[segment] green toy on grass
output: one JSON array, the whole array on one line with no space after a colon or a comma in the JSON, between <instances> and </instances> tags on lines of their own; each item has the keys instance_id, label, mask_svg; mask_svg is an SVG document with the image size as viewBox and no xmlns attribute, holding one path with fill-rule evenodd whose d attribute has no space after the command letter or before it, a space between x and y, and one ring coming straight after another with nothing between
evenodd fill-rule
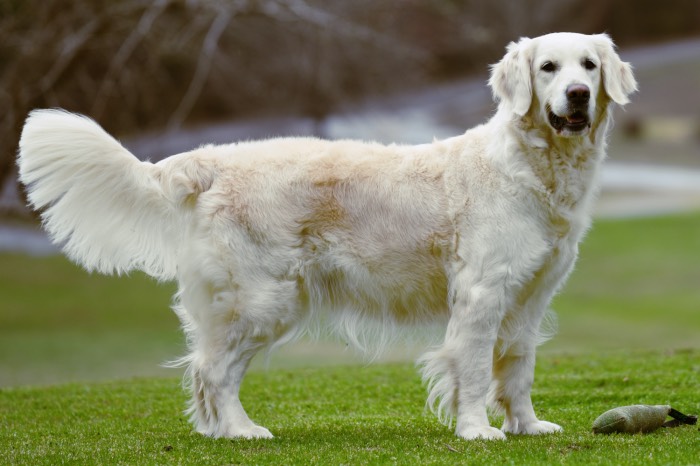
<instances>
[{"instance_id":1,"label":"green toy on grass","mask_svg":"<svg viewBox=\"0 0 700 466\"><path fill-rule=\"evenodd\" d=\"M608 434L617 432L626 433L644 433L653 431L661 427L674 427L683 424L695 425L697 421L697 416L690 416L683 414L667 405L632 405L615 408L606 412L601 415L594 421L592 430L594 434ZM673 421L666 421L667 416L671 416Z\"/></svg>"}]
</instances>

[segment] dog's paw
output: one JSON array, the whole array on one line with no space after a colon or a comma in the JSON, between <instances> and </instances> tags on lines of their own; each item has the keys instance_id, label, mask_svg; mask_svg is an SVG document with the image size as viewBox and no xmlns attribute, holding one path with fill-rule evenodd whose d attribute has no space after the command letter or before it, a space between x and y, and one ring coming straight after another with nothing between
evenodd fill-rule
<instances>
[{"instance_id":1,"label":"dog's paw","mask_svg":"<svg viewBox=\"0 0 700 466\"><path fill-rule=\"evenodd\" d=\"M267 429L261 426L254 425L240 432L235 436L249 439L262 438L266 439L273 438L272 433Z\"/></svg>"},{"instance_id":2,"label":"dog's paw","mask_svg":"<svg viewBox=\"0 0 700 466\"><path fill-rule=\"evenodd\" d=\"M235 439L257 439L259 438L266 439L274 437L270 431L264 427L252 424L252 425L243 427L239 426L234 428L230 428L222 434L216 435L210 435L216 438L221 437Z\"/></svg>"},{"instance_id":3,"label":"dog's paw","mask_svg":"<svg viewBox=\"0 0 700 466\"><path fill-rule=\"evenodd\" d=\"M546 434L560 432L563 430L561 426L550 422L538 420L537 421L528 423L505 423L502 429L505 432L513 434L536 435Z\"/></svg>"},{"instance_id":4,"label":"dog's paw","mask_svg":"<svg viewBox=\"0 0 700 466\"><path fill-rule=\"evenodd\" d=\"M462 438L468 440L482 439L489 440L505 440L506 438L505 434L500 430L496 428L488 426L481 426L477 427L467 427L457 432L457 435Z\"/></svg>"}]
</instances>

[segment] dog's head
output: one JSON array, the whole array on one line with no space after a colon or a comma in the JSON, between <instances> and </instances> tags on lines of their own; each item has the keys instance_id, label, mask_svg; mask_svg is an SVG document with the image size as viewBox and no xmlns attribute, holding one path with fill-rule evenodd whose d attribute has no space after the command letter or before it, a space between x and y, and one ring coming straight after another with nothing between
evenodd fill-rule
<instances>
[{"instance_id":1,"label":"dog's head","mask_svg":"<svg viewBox=\"0 0 700 466\"><path fill-rule=\"evenodd\" d=\"M595 119L611 100L620 105L630 102L628 96L638 88L630 65L621 61L610 38L606 34L588 35L569 33L555 33L533 39L525 38L508 45L506 56L493 67L489 83L500 106L518 116L530 115L534 119L549 125L556 135L564 137L581 136L588 134Z\"/></svg>"}]
</instances>

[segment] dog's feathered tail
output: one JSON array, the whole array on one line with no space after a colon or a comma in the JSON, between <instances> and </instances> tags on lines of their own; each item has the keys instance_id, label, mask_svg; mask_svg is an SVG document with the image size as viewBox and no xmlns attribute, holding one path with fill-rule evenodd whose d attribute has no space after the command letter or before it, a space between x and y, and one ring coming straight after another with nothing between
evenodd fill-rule
<instances>
[{"instance_id":1,"label":"dog's feathered tail","mask_svg":"<svg viewBox=\"0 0 700 466\"><path fill-rule=\"evenodd\" d=\"M187 199L208 188L212 181L191 176L190 162L183 158L167 170L162 166L140 161L91 119L59 110L34 110L27 119L20 139L18 162L21 182L26 185L29 199L34 208L41 209L44 226L53 241L61 246L68 256L88 269L106 273L123 273L136 269L162 280L175 278L178 253L186 229Z\"/></svg>"}]
</instances>

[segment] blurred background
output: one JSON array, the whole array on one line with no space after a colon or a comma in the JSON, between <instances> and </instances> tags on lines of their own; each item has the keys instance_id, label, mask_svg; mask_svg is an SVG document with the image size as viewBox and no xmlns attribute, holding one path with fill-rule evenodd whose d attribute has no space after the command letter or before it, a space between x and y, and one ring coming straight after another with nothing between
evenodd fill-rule
<instances>
[{"instance_id":1,"label":"blurred background","mask_svg":"<svg viewBox=\"0 0 700 466\"><path fill-rule=\"evenodd\" d=\"M418 143L455 135L487 119L495 109L487 85L488 65L500 60L509 41L556 31L608 32L619 46L622 58L633 65L641 89L626 109L617 111L596 224L583 246L577 271L553 306L559 315L559 335L542 348L546 353L633 350L698 350L700 343L700 2L693 0L389 0L0 0L0 211L0 386L176 374L157 365L182 354L184 345L175 316L167 309L174 285L159 285L139 274L123 278L91 276L64 260L41 232L16 181L15 156L22 122L32 108L58 107L92 116L141 158L155 160L205 144L287 135L314 135L331 139L348 137L398 143ZM305 340L270 356L271 367L362 362L361 358L331 339L313 343ZM426 344L420 339L392 347L382 359L405 361L420 353Z\"/></svg>"}]
</instances>

